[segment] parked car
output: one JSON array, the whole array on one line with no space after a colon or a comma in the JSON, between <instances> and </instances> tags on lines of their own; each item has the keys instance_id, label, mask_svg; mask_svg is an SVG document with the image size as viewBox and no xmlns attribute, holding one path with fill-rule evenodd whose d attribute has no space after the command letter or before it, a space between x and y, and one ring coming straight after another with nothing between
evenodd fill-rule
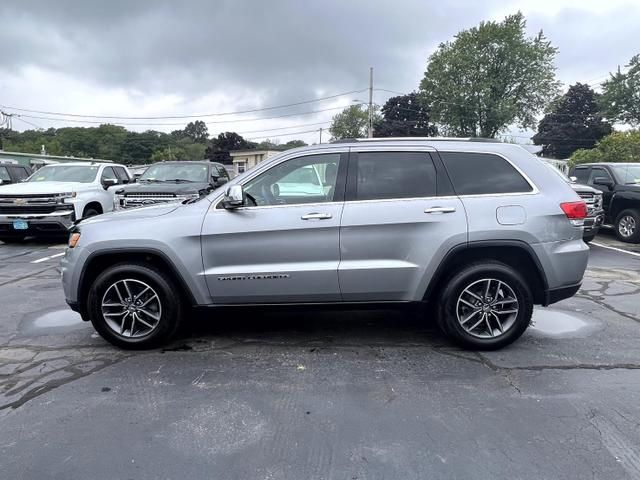
<instances>
[{"instance_id":1,"label":"parked car","mask_svg":"<svg viewBox=\"0 0 640 480\"><path fill-rule=\"evenodd\" d=\"M605 214L604 223L613 226L616 235L621 241L635 243L640 242L640 163L593 163L576 165L570 172L570 176L576 177L576 181L592 186L603 193L603 206Z\"/></svg>"},{"instance_id":2,"label":"parked car","mask_svg":"<svg viewBox=\"0 0 640 480\"><path fill-rule=\"evenodd\" d=\"M70 226L77 220L83 219L113 210L114 194L106 189L115 185L126 184L131 180L128 170L122 165L107 163L68 162L45 166L35 172L24 182L0 187L0 241L7 243L21 241L27 236L62 233L67 234Z\"/></svg>"},{"instance_id":3,"label":"parked car","mask_svg":"<svg viewBox=\"0 0 640 480\"><path fill-rule=\"evenodd\" d=\"M135 207L146 206L161 203L174 202L195 199L207 194L227 182L229 178L227 171L222 164L206 161L169 161L152 164L138 178L136 183L128 185L123 188L117 190L117 208L125 209Z\"/></svg>"},{"instance_id":4,"label":"parked car","mask_svg":"<svg viewBox=\"0 0 640 480\"><path fill-rule=\"evenodd\" d=\"M602 193L598 190L586 185L579 184L575 182L551 163L545 162L552 170L563 178L585 202L587 206L587 216L584 221L584 225L583 240L587 243L591 242L595 237L604 221L603 198Z\"/></svg>"},{"instance_id":5,"label":"parked car","mask_svg":"<svg viewBox=\"0 0 640 480\"><path fill-rule=\"evenodd\" d=\"M32 173L29 167L23 165L17 164L1 162L0 165L0 186L18 183L29 177Z\"/></svg>"},{"instance_id":6,"label":"parked car","mask_svg":"<svg viewBox=\"0 0 640 480\"><path fill-rule=\"evenodd\" d=\"M582 239L586 205L567 183L549 171L540 161L518 145L484 142L425 139L375 139L313 146L289 150L267 160L212 193L193 200L112 213L84 221L73 230L62 264L62 281L67 302L108 341L123 348L144 348L158 345L170 339L191 308L206 310L220 306L280 304L404 304L433 305L440 328L467 349L497 349L518 339L529 325L534 304L548 305L573 295L581 284L590 251ZM279 197L272 187L309 165L323 173L323 189Z\"/></svg>"}]
</instances>

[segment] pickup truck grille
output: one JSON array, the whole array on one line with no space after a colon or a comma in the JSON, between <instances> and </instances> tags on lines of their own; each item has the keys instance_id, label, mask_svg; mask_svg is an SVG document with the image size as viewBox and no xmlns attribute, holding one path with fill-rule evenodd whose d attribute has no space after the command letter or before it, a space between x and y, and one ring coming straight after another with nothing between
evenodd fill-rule
<instances>
[{"instance_id":1,"label":"pickup truck grille","mask_svg":"<svg viewBox=\"0 0 640 480\"><path fill-rule=\"evenodd\" d=\"M43 214L52 213L59 210L68 210L73 209L73 205L57 203L57 199L49 194L43 195L4 195L0 197L0 214Z\"/></svg>"},{"instance_id":2,"label":"pickup truck grille","mask_svg":"<svg viewBox=\"0 0 640 480\"><path fill-rule=\"evenodd\" d=\"M596 212L602 210L602 194L598 193L580 192L579 195L585 202L587 206L588 214L590 216Z\"/></svg>"},{"instance_id":3,"label":"pickup truck grille","mask_svg":"<svg viewBox=\"0 0 640 480\"><path fill-rule=\"evenodd\" d=\"M118 196L118 203L121 208L130 208L170 202L181 199L174 194L159 192L161 193L128 193Z\"/></svg>"}]
</instances>

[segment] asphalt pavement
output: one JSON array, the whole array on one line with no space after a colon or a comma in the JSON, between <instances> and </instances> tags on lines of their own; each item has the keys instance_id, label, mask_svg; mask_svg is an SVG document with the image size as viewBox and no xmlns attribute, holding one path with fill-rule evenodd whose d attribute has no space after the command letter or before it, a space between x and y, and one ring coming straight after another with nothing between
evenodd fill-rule
<instances>
[{"instance_id":1,"label":"asphalt pavement","mask_svg":"<svg viewBox=\"0 0 640 480\"><path fill-rule=\"evenodd\" d=\"M184 335L165 349L146 352L126 352L107 345L91 327L66 307L60 284L59 260L64 246L41 242L0 246L0 478L15 479L352 479L640 479L640 247L624 244L605 232L594 240L584 284L577 296L546 308L535 308L534 324L516 344L495 353L466 352L450 344L429 322L410 312L397 310L330 312L307 310L293 312L228 310L191 321Z\"/></svg>"}]
</instances>

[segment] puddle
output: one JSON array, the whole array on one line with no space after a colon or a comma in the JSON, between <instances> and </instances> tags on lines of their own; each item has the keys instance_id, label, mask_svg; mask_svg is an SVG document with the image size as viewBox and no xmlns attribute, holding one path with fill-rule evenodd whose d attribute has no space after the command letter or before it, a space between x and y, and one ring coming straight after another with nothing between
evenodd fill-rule
<instances>
[{"instance_id":1,"label":"puddle","mask_svg":"<svg viewBox=\"0 0 640 480\"><path fill-rule=\"evenodd\" d=\"M576 315L563 311L545 308L534 309L533 317L534 325L530 330L548 336L571 336L576 333L581 333L591 325Z\"/></svg>"},{"instance_id":2,"label":"puddle","mask_svg":"<svg viewBox=\"0 0 640 480\"><path fill-rule=\"evenodd\" d=\"M59 310L27 316L21 323L20 330L26 333L36 333L40 330L42 333L65 332L82 328L88 324L81 319L79 314L68 309L66 310Z\"/></svg>"}]
</instances>

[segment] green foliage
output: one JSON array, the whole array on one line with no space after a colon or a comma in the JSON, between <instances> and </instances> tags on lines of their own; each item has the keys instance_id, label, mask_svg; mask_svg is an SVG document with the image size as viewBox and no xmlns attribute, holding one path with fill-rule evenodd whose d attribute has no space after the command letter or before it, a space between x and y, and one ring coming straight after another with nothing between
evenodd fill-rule
<instances>
[{"instance_id":1,"label":"green foliage","mask_svg":"<svg viewBox=\"0 0 640 480\"><path fill-rule=\"evenodd\" d=\"M612 127L601 118L597 101L597 94L586 84L578 83L569 87L567 93L556 99L551 105L549 111L539 123L538 132L533 138L534 144L543 146L542 154L547 157L562 159L568 158L575 151L581 148L593 148L597 141L612 132Z\"/></svg>"},{"instance_id":2,"label":"green foliage","mask_svg":"<svg viewBox=\"0 0 640 480\"><path fill-rule=\"evenodd\" d=\"M256 144L248 141L238 134L234 132L225 132L220 134L212 140L206 148L205 155L207 159L225 164L231 164L232 160L229 154L230 151L256 148Z\"/></svg>"},{"instance_id":3,"label":"green foliage","mask_svg":"<svg viewBox=\"0 0 640 480\"><path fill-rule=\"evenodd\" d=\"M602 84L603 92L601 104L604 114L614 122L625 123L635 126L640 125L640 55L634 55L627 66L628 70L626 73L621 73L620 68L615 74L611 74L611 78Z\"/></svg>"},{"instance_id":4,"label":"green foliage","mask_svg":"<svg viewBox=\"0 0 640 480\"><path fill-rule=\"evenodd\" d=\"M281 148L285 150L288 149L296 148L300 147L307 146L307 143L301 140L291 140L282 145L281 144Z\"/></svg>"},{"instance_id":5,"label":"green foliage","mask_svg":"<svg viewBox=\"0 0 640 480\"><path fill-rule=\"evenodd\" d=\"M493 137L508 126L515 123L522 128L533 127L536 122L536 116L557 93L560 84L555 80L554 59L557 51L544 36L542 32L532 38L525 37L526 22L521 12L505 18L504 22L482 22L479 26L459 32L453 41L441 44L438 49L429 59L425 75L420 85L423 102L430 108L433 119L451 135Z\"/></svg>"},{"instance_id":6,"label":"green foliage","mask_svg":"<svg viewBox=\"0 0 640 480\"><path fill-rule=\"evenodd\" d=\"M368 111L366 107L359 105L351 105L333 117L331 125L329 129L333 139L358 138L362 138L367 136ZM380 118L377 113L374 119L374 124L380 122Z\"/></svg>"},{"instance_id":7,"label":"green foliage","mask_svg":"<svg viewBox=\"0 0 640 480\"><path fill-rule=\"evenodd\" d=\"M619 163L632 162L640 162L640 130L623 132L615 132L605 137L592 149L582 149L578 150L571 156L570 163L572 165L581 163L602 162L615 162Z\"/></svg>"},{"instance_id":8,"label":"green foliage","mask_svg":"<svg viewBox=\"0 0 640 480\"><path fill-rule=\"evenodd\" d=\"M42 130L30 130L19 132L6 130L2 132L3 150L39 154L43 144L48 154L113 160L130 164L142 164L157 159L203 159L206 146L201 143L196 143L190 136L169 134L156 131L137 132L127 131L124 127L106 124L96 127L87 128L79 127Z\"/></svg>"},{"instance_id":9,"label":"green foliage","mask_svg":"<svg viewBox=\"0 0 640 480\"><path fill-rule=\"evenodd\" d=\"M406 95L391 97L381 109L382 117L375 125L374 132L374 137L394 137L415 136L419 137L436 136L438 133L437 127L431 123L428 109L420 102L416 91Z\"/></svg>"}]
</instances>

